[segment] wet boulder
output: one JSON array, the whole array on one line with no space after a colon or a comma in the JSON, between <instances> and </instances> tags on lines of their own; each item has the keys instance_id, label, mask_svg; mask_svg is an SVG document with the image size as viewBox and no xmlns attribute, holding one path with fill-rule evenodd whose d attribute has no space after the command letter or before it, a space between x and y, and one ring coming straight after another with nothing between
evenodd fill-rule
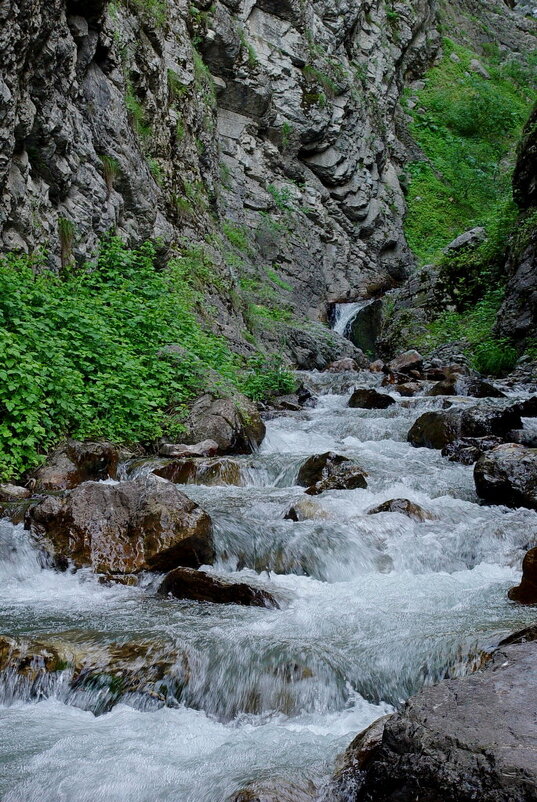
<instances>
[{"instance_id":1,"label":"wet boulder","mask_svg":"<svg viewBox=\"0 0 537 802\"><path fill-rule=\"evenodd\" d=\"M487 436L485 437L468 437L459 439L447 444L441 451L442 455L447 457L451 462L458 462L465 465L473 465L483 454L504 442L501 437L493 436Z\"/></svg>"},{"instance_id":2,"label":"wet boulder","mask_svg":"<svg viewBox=\"0 0 537 802\"><path fill-rule=\"evenodd\" d=\"M296 483L307 488L305 492L309 495L317 495L327 490L355 489L367 487L366 472L348 458L333 452L327 452L310 457L300 468Z\"/></svg>"},{"instance_id":3,"label":"wet boulder","mask_svg":"<svg viewBox=\"0 0 537 802\"><path fill-rule=\"evenodd\" d=\"M279 606L273 596L268 592L251 586L242 582L231 582L210 575L202 571L180 567L167 574L157 591L159 595L202 602L209 602L221 604L232 604L278 608Z\"/></svg>"},{"instance_id":4,"label":"wet boulder","mask_svg":"<svg viewBox=\"0 0 537 802\"><path fill-rule=\"evenodd\" d=\"M298 394L288 394L283 396L279 396L270 404L277 409L292 411L300 411L302 407Z\"/></svg>"},{"instance_id":5,"label":"wet boulder","mask_svg":"<svg viewBox=\"0 0 537 802\"><path fill-rule=\"evenodd\" d=\"M358 388L353 392L347 406L353 408L376 409L385 409L397 403L392 397L385 393L381 393L374 389L362 388Z\"/></svg>"},{"instance_id":6,"label":"wet boulder","mask_svg":"<svg viewBox=\"0 0 537 802\"><path fill-rule=\"evenodd\" d=\"M172 458L195 457L211 457L216 455L218 451L218 442L208 439L192 445L183 444L163 443L159 448L159 456Z\"/></svg>"},{"instance_id":7,"label":"wet boulder","mask_svg":"<svg viewBox=\"0 0 537 802\"><path fill-rule=\"evenodd\" d=\"M3 483L5 484L0 484L0 502L18 502L29 498L31 494L28 488L21 486Z\"/></svg>"},{"instance_id":8,"label":"wet boulder","mask_svg":"<svg viewBox=\"0 0 537 802\"><path fill-rule=\"evenodd\" d=\"M510 443L500 445L484 454L477 462L474 469L474 478L477 492L480 497L491 504L502 504L513 507L527 507L531 509L537 509L537 450L527 448L521 445Z\"/></svg>"},{"instance_id":9,"label":"wet boulder","mask_svg":"<svg viewBox=\"0 0 537 802\"><path fill-rule=\"evenodd\" d=\"M206 459L200 458L194 459L179 459L170 461L154 469L154 474L177 484L196 484L213 486L224 485L240 486L244 485L239 464L232 459L224 457L220 458Z\"/></svg>"},{"instance_id":10,"label":"wet boulder","mask_svg":"<svg viewBox=\"0 0 537 802\"><path fill-rule=\"evenodd\" d=\"M408 350L390 361L387 366L390 371L395 374L407 374L412 371L416 371L420 372L423 366L423 357L415 350Z\"/></svg>"},{"instance_id":11,"label":"wet boulder","mask_svg":"<svg viewBox=\"0 0 537 802\"><path fill-rule=\"evenodd\" d=\"M407 499L391 499L367 511L368 515L386 512L400 513L414 520L422 522L428 520L435 520L436 518L433 514L426 511L418 504Z\"/></svg>"},{"instance_id":12,"label":"wet boulder","mask_svg":"<svg viewBox=\"0 0 537 802\"><path fill-rule=\"evenodd\" d=\"M461 678L443 681L433 687L426 687L408 701L403 710L385 720L382 738L362 762L349 767L350 779L355 779L348 798L354 802L436 802L440 800L447 802L529 802L536 799L537 775L537 743L534 706L531 700L537 695L537 643L531 642L501 647L482 670Z\"/></svg>"},{"instance_id":13,"label":"wet boulder","mask_svg":"<svg viewBox=\"0 0 537 802\"><path fill-rule=\"evenodd\" d=\"M297 522L308 520L318 520L327 519L329 515L318 502L310 498L302 498L296 501L287 511L284 516L284 520L291 520Z\"/></svg>"},{"instance_id":14,"label":"wet boulder","mask_svg":"<svg viewBox=\"0 0 537 802\"><path fill-rule=\"evenodd\" d=\"M521 604L537 604L537 548L532 548L526 554L523 560L522 569L522 578L519 585L511 588L508 592L508 596L510 600L515 601Z\"/></svg>"},{"instance_id":15,"label":"wet boulder","mask_svg":"<svg viewBox=\"0 0 537 802\"><path fill-rule=\"evenodd\" d=\"M185 443L194 444L201 440L214 440L217 444L220 453L251 453L259 446L265 436L265 426L256 407L250 400L243 396L239 396L235 398L218 398L208 392L199 398L193 406L185 422L186 430L184 437Z\"/></svg>"},{"instance_id":16,"label":"wet boulder","mask_svg":"<svg viewBox=\"0 0 537 802\"><path fill-rule=\"evenodd\" d=\"M427 412L418 418L409 431L407 438L410 443L415 446L442 449L450 443L465 437L482 437L492 435L503 437L510 429L521 427L521 420L517 407L502 408L493 406L484 405L479 406Z\"/></svg>"},{"instance_id":17,"label":"wet boulder","mask_svg":"<svg viewBox=\"0 0 537 802\"><path fill-rule=\"evenodd\" d=\"M299 781L301 780L292 781L286 779L276 780L260 780L249 785L229 797L225 802L314 802L318 797L314 786L309 780Z\"/></svg>"},{"instance_id":18,"label":"wet boulder","mask_svg":"<svg viewBox=\"0 0 537 802\"><path fill-rule=\"evenodd\" d=\"M394 385L394 390L404 397L412 397L420 393L423 386L421 382L402 382Z\"/></svg>"},{"instance_id":19,"label":"wet boulder","mask_svg":"<svg viewBox=\"0 0 537 802\"><path fill-rule=\"evenodd\" d=\"M116 478L117 468L119 460L119 451L109 442L84 442L73 440L68 440L55 451L45 465L36 472L36 489L48 491L71 489L85 481L112 478Z\"/></svg>"},{"instance_id":20,"label":"wet boulder","mask_svg":"<svg viewBox=\"0 0 537 802\"><path fill-rule=\"evenodd\" d=\"M358 364L353 358L347 357L335 361L330 364L327 369L328 372L335 373L351 371L356 372L361 368Z\"/></svg>"},{"instance_id":21,"label":"wet boulder","mask_svg":"<svg viewBox=\"0 0 537 802\"><path fill-rule=\"evenodd\" d=\"M142 481L128 481L112 485L101 483L87 482L62 496L49 496L28 510L24 523L41 547L55 560L69 560L77 567L89 566L96 572L108 575L130 575L145 571L166 571L181 565L196 567L214 560L214 549L211 520L208 514L181 492L174 484L153 477Z\"/></svg>"},{"instance_id":22,"label":"wet boulder","mask_svg":"<svg viewBox=\"0 0 537 802\"><path fill-rule=\"evenodd\" d=\"M537 396L532 396L520 402L516 405L520 413L521 417L537 417Z\"/></svg>"}]
</instances>

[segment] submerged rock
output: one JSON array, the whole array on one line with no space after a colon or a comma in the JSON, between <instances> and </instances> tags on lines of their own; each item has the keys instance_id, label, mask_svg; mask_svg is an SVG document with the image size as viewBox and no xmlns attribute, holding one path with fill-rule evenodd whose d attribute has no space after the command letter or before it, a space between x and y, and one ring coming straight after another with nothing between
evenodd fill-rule
<instances>
[{"instance_id":1,"label":"submerged rock","mask_svg":"<svg viewBox=\"0 0 537 802\"><path fill-rule=\"evenodd\" d=\"M426 511L419 505L407 499L391 499L375 507L368 510L366 514L370 515L385 512L394 512L406 515L408 517L421 522L427 520L435 520L436 516Z\"/></svg>"},{"instance_id":2,"label":"submerged rock","mask_svg":"<svg viewBox=\"0 0 537 802\"><path fill-rule=\"evenodd\" d=\"M534 707L530 702L537 695L537 642L507 646L499 649L484 669L464 678L444 681L435 686L426 688L409 700L402 712L385 719L381 741L377 733L371 752L353 763L352 751L344 769L349 802L471 802L529 802L536 799L537 775L537 736ZM354 751L359 750L361 741L357 740Z\"/></svg>"},{"instance_id":3,"label":"submerged rock","mask_svg":"<svg viewBox=\"0 0 537 802\"><path fill-rule=\"evenodd\" d=\"M310 457L300 468L296 483L307 488L305 492L310 495L318 495L326 490L367 488L366 472L348 458L333 452L327 452Z\"/></svg>"},{"instance_id":4,"label":"submerged rock","mask_svg":"<svg viewBox=\"0 0 537 802\"><path fill-rule=\"evenodd\" d=\"M474 468L474 478L477 492L480 497L491 504L503 504L513 507L519 506L537 509L537 450L527 448L519 444L506 443L498 446L480 457Z\"/></svg>"},{"instance_id":5,"label":"submerged rock","mask_svg":"<svg viewBox=\"0 0 537 802\"><path fill-rule=\"evenodd\" d=\"M284 520L291 520L297 522L306 520L325 519L329 518L327 511L316 501L310 498L301 498L290 507L284 516Z\"/></svg>"},{"instance_id":6,"label":"submerged rock","mask_svg":"<svg viewBox=\"0 0 537 802\"><path fill-rule=\"evenodd\" d=\"M225 458L208 459L198 458L173 460L154 469L153 473L170 481L177 484L188 484L188 483L213 486L218 485L229 485L240 486L244 485L239 464L233 460Z\"/></svg>"},{"instance_id":7,"label":"submerged rock","mask_svg":"<svg viewBox=\"0 0 537 802\"><path fill-rule=\"evenodd\" d=\"M265 435L265 426L256 407L250 400L243 396L235 398L218 398L208 393L197 400L191 410L185 423L186 429L185 442L194 444L200 440L212 440L216 442L220 453L250 453L256 449L262 441Z\"/></svg>"},{"instance_id":8,"label":"submerged rock","mask_svg":"<svg viewBox=\"0 0 537 802\"><path fill-rule=\"evenodd\" d=\"M68 440L55 451L45 465L36 472L36 489L49 491L71 489L88 480L99 480L116 477L119 454L118 450L109 442L82 442L74 440Z\"/></svg>"},{"instance_id":9,"label":"submerged rock","mask_svg":"<svg viewBox=\"0 0 537 802\"><path fill-rule=\"evenodd\" d=\"M237 604L247 606L256 606L278 608L279 606L273 596L267 591L255 588L245 583L239 582L229 582L201 571L188 568L178 568L168 573L156 592L160 595L166 596L170 595L179 599L186 599L203 602L210 602L222 604Z\"/></svg>"},{"instance_id":10,"label":"submerged rock","mask_svg":"<svg viewBox=\"0 0 537 802\"><path fill-rule=\"evenodd\" d=\"M174 484L153 478L142 481L126 481L115 485L87 482L63 496L49 496L27 511L25 523L41 547L55 559L70 560L76 567L89 566L95 571L109 575L135 574L141 571L166 571L181 565L196 567L213 561L214 555L211 520L208 514L181 492Z\"/></svg>"},{"instance_id":11,"label":"submerged rock","mask_svg":"<svg viewBox=\"0 0 537 802\"><path fill-rule=\"evenodd\" d=\"M507 594L510 600L523 604L537 604L537 548L532 548L526 554L523 560L522 569L523 572L521 581L519 585L510 589Z\"/></svg>"},{"instance_id":12,"label":"submerged rock","mask_svg":"<svg viewBox=\"0 0 537 802\"><path fill-rule=\"evenodd\" d=\"M384 393L380 393L374 389L360 388L354 391L348 403L348 407L354 408L375 409L384 409L395 404L395 400L389 395Z\"/></svg>"},{"instance_id":13,"label":"submerged rock","mask_svg":"<svg viewBox=\"0 0 537 802\"><path fill-rule=\"evenodd\" d=\"M496 436L488 436L486 437L468 437L459 439L447 444L442 450L442 455L447 456L450 461L459 462L465 465L470 465L476 462L483 454L499 445L503 443L503 439Z\"/></svg>"},{"instance_id":14,"label":"submerged rock","mask_svg":"<svg viewBox=\"0 0 537 802\"><path fill-rule=\"evenodd\" d=\"M482 437L492 435L503 436L511 429L521 427L521 420L517 407L502 408L484 405L467 408L460 408L438 411L430 411L425 413L417 419L409 431L407 439L413 446L440 449L455 441L465 437Z\"/></svg>"}]
</instances>

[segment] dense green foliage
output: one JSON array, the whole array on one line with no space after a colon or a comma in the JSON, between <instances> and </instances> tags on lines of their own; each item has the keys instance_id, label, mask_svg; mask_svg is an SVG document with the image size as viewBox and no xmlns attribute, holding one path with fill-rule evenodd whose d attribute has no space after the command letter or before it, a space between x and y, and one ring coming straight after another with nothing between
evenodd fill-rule
<instances>
[{"instance_id":1,"label":"dense green foliage","mask_svg":"<svg viewBox=\"0 0 537 802\"><path fill-rule=\"evenodd\" d=\"M414 97L415 106L410 112L412 118L411 131L426 158L409 165L408 213L406 221L406 234L411 247L422 264L438 260L444 247L459 234L475 225L494 226L502 216L511 196L512 153L530 109L535 86L536 53L528 54L525 63L501 60L499 52L489 45L487 58L478 57L491 76L488 80L471 69L470 62L478 56L446 38L442 61L427 73L424 88L418 91L408 91L406 97Z\"/></svg>"},{"instance_id":2,"label":"dense green foliage","mask_svg":"<svg viewBox=\"0 0 537 802\"><path fill-rule=\"evenodd\" d=\"M226 341L203 329L193 310L202 286L213 278L201 251L191 251L159 271L155 265L155 248L150 242L131 251L117 238L109 238L102 245L98 261L60 277L42 268L40 260L12 255L0 258L0 477L6 479L38 465L44 452L67 434L78 438L103 437L122 443L150 441L162 435L173 436L180 432L186 404L209 380L231 390L238 388L256 400L291 390L293 379L280 365L260 357L246 364L228 348Z\"/></svg>"},{"instance_id":3,"label":"dense green foliage","mask_svg":"<svg viewBox=\"0 0 537 802\"><path fill-rule=\"evenodd\" d=\"M427 351L450 341L463 341L473 367L480 372L487 375L501 375L513 367L517 357L517 352L507 340L495 337L493 331L496 315L503 299L503 290L497 289L488 291L483 298L470 309L465 312L445 311L429 325L429 331L418 340L417 347Z\"/></svg>"}]
</instances>

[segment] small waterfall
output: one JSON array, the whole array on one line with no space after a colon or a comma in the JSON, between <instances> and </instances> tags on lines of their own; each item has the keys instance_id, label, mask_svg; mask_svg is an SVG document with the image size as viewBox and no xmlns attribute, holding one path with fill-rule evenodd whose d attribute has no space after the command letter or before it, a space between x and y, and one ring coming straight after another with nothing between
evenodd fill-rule
<instances>
[{"instance_id":1,"label":"small waterfall","mask_svg":"<svg viewBox=\"0 0 537 802\"><path fill-rule=\"evenodd\" d=\"M375 299L366 299L356 302L335 304L334 309L334 320L332 328L337 333L345 337L347 330L359 311L370 304Z\"/></svg>"}]
</instances>

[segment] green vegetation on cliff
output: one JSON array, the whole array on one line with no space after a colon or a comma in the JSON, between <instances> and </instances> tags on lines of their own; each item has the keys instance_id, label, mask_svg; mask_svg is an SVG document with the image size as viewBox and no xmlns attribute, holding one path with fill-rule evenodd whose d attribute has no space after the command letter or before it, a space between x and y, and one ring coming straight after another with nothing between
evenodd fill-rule
<instances>
[{"instance_id":1,"label":"green vegetation on cliff","mask_svg":"<svg viewBox=\"0 0 537 802\"><path fill-rule=\"evenodd\" d=\"M44 452L65 436L107 438L119 443L149 442L163 435L171 437L180 434L185 404L205 387L209 377L212 384L239 390L256 400L293 390L293 378L275 361L260 356L248 361L233 353L225 340L202 328L194 310L204 283L212 280L210 269L197 251L187 252L183 258L172 260L163 271L155 267L155 246L149 242L136 249L129 249L116 237L103 242L97 263L74 269L62 278L42 268L42 259L11 255L0 258L0 478L7 479L39 464Z\"/></svg>"},{"instance_id":2,"label":"green vegetation on cliff","mask_svg":"<svg viewBox=\"0 0 537 802\"><path fill-rule=\"evenodd\" d=\"M536 82L537 51L527 55L525 61L502 61L498 49L493 44L486 46L487 56L480 56L446 38L442 60L426 74L423 89L406 91L407 102L412 97L411 132L424 154L424 158L409 164L408 214L406 220L406 233L409 244L421 263L438 261L446 244L466 230L479 224L492 229L509 212L514 149L530 111ZM476 61L487 71L482 75Z\"/></svg>"}]
</instances>

